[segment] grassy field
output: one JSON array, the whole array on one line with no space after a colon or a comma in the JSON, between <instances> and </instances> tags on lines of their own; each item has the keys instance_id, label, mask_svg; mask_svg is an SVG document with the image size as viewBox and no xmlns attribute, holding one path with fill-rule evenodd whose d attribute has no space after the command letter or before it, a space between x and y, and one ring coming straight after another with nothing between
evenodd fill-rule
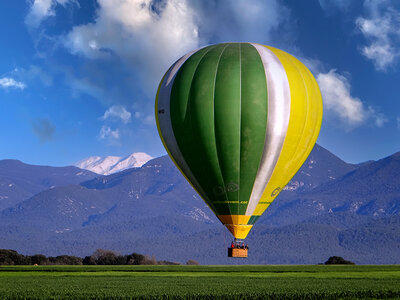
<instances>
[{"instance_id":1,"label":"grassy field","mask_svg":"<svg viewBox=\"0 0 400 300\"><path fill-rule=\"evenodd\" d=\"M400 266L319 266L35 266L0 266L0 299L129 299L133 298L150 299L248 299L348 299L367 298L378 299L395 298L400 299Z\"/></svg>"}]
</instances>

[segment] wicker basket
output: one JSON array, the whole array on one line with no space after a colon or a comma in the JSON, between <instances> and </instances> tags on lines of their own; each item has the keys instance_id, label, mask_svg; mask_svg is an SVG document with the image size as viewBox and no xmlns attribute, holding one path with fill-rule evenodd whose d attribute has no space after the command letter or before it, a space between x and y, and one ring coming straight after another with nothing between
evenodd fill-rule
<instances>
[{"instance_id":1,"label":"wicker basket","mask_svg":"<svg viewBox=\"0 0 400 300\"><path fill-rule=\"evenodd\" d=\"M246 258L248 257L248 249L234 248L228 248L228 257Z\"/></svg>"}]
</instances>

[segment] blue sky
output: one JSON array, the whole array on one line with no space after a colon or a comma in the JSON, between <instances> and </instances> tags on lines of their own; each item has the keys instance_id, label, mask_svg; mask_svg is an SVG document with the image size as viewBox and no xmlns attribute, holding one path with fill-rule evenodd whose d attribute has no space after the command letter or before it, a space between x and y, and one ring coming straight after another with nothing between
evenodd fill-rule
<instances>
[{"instance_id":1,"label":"blue sky","mask_svg":"<svg viewBox=\"0 0 400 300\"><path fill-rule=\"evenodd\" d=\"M207 1L185 0L81 0L55 0L15 1L0 1L0 159L12 158L33 164L62 166L71 164L88 156L128 155L134 152L145 152L155 157L166 153L159 139L154 118L154 99L158 82L168 67L179 57L192 50L208 44L233 41L254 42L278 47L296 56L310 68L319 83L324 101L324 118L318 143L346 161L355 163L382 158L400 150L400 63L400 2L385 0L318 0L303 1L293 0L219 0Z\"/></svg>"}]
</instances>

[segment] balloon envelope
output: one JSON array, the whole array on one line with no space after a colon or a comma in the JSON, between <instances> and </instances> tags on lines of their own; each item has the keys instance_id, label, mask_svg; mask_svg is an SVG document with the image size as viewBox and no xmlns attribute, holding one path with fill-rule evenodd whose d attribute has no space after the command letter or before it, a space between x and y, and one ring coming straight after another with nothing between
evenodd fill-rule
<instances>
[{"instance_id":1,"label":"balloon envelope","mask_svg":"<svg viewBox=\"0 0 400 300\"><path fill-rule=\"evenodd\" d=\"M225 226L231 231L235 238L245 238L253 225L299 169L311 151L317 139L322 119L322 100L318 85L310 71L297 59L285 52L275 48L251 43L226 43L205 47L187 54L172 65L161 80L156 97L156 118L160 136L166 149L175 164Z\"/></svg>"}]
</instances>

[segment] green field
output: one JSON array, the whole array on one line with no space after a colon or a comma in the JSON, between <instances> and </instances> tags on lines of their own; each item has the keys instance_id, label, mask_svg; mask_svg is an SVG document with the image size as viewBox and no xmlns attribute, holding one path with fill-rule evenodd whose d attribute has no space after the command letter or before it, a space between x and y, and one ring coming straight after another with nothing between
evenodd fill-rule
<instances>
[{"instance_id":1,"label":"green field","mask_svg":"<svg viewBox=\"0 0 400 300\"><path fill-rule=\"evenodd\" d=\"M133 298L152 299L174 299L178 298L203 299L312 299L369 298L378 299L395 298L400 299L400 266L318 266L35 266L0 266L0 299L129 299Z\"/></svg>"}]
</instances>

